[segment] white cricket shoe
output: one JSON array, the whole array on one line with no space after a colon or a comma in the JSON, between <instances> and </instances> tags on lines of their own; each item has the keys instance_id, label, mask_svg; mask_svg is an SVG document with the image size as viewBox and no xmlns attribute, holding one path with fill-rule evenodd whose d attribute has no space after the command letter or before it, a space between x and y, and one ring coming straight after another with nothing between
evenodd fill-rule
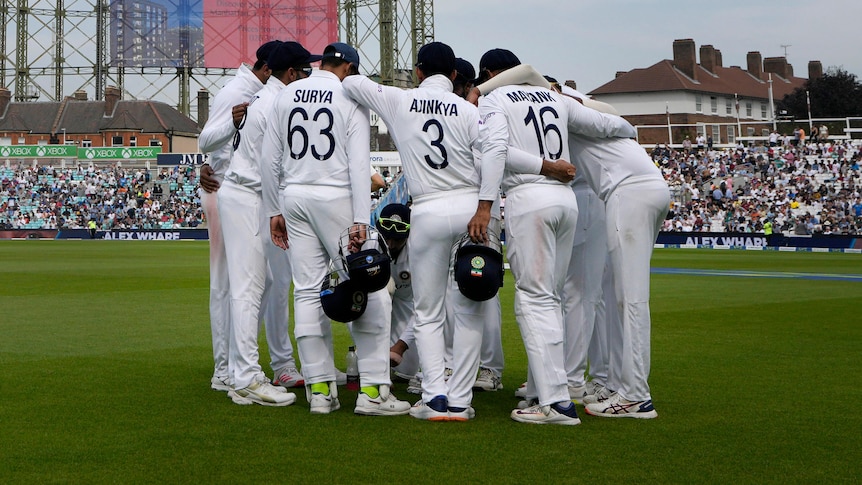
<instances>
[{"instance_id":1,"label":"white cricket shoe","mask_svg":"<svg viewBox=\"0 0 862 485\"><path fill-rule=\"evenodd\" d=\"M593 381L591 381L586 384L588 387L592 386L592 391L584 397L581 403L584 405L602 402L610 398L614 393L613 391L602 385Z\"/></svg>"},{"instance_id":2,"label":"white cricket shoe","mask_svg":"<svg viewBox=\"0 0 862 485\"><path fill-rule=\"evenodd\" d=\"M409 412L412 417L423 420L434 421L449 421L449 415L446 396L440 395L432 399L427 403L422 400L416 402Z\"/></svg>"},{"instance_id":3,"label":"white cricket shoe","mask_svg":"<svg viewBox=\"0 0 862 485\"><path fill-rule=\"evenodd\" d=\"M254 403L266 406L287 406L293 404L296 399L296 394L285 392L284 389L275 387L264 377L253 380L247 387L230 391L227 393L234 403L242 405L246 405Z\"/></svg>"},{"instance_id":4,"label":"white cricket shoe","mask_svg":"<svg viewBox=\"0 0 862 485\"><path fill-rule=\"evenodd\" d=\"M378 388L379 394L378 398L372 398L363 392L359 393L354 411L354 413L359 415L380 416L389 416L404 415L409 413L411 407L408 402L399 400L390 392L390 386L381 384Z\"/></svg>"},{"instance_id":5,"label":"white cricket shoe","mask_svg":"<svg viewBox=\"0 0 862 485\"><path fill-rule=\"evenodd\" d=\"M292 388L303 387L305 383L303 376L295 367L287 367L275 373L275 377L273 379L272 384L284 388Z\"/></svg>"},{"instance_id":6,"label":"white cricket shoe","mask_svg":"<svg viewBox=\"0 0 862 485\"><path fill-rule=\"evenodd\" d=\"M218 391L230 391L231 389L228 377L221 377L213 376L211 379L211 389Z\"/></svg>"},{"instance_id":7,"label":"white cricket shoe","mask_svg":"<svg viewBox=\"0 0 862 485\"><path fill-rule=\"evenodd\" d=\"M595 416L620 418L624 417L640 419L652 419L657 417L657 413L655 410L651 399L642 401L630 401L615 393L609 398L603 401L586 405L584 410L589 414Z\"/></svg>"},{"instance_id":8,"label":"white cricket shoe","mask_svg":"<svg viewBox=\"0 0 862 485\"><path fill-rule=\"evenodd\" d=\"M473 386L473 389L485 391L495 391L503 388L500 377L497 377L491 369L480 367L478 376Z\"/></svg>"},{"instance_id":9,"label":"white cricket shoe","mask_svg":"<svg viewBox=\"0 0 862 485\"><path fill-rule=\"evenodd\" d=\"M457 421L462 422L472 420L475 416L475 412L474 408L470 407L463 408L450 406L448 409L448 421Z\"/></svg>"},{"instance_id":10,"label":"white cricket shoe","mask_svg":"<svg viewBox=\"0 0 862 485\"><path fill-rule=\"evenodd\" d=\"M562 403L558 403L548 406L535 405L524 409L516 409L512 411L511 418L518 422L534 424L548 424L571 425L577 425L581 423L578 417L574 403L567 401ZM566 407L562 406L567 403Z\"/></svg>"},{"instance_id":11,"label":"white cricket shoe","mask_svg":"<svg viewBox=\"0 0 862 485\"><path fill-rule=\"evenodd\" d=\"M515 397L519 398L524 399L528 396L526 396L527 390L527 382L523 382L515 392Z\"/></svg>"},{"instance_id":12,"label":"white cricket shoe","mask_svg":"<svg viewBox=\"0 0 862 485\"><path fill-rule=\"evenodd\" d=\"M422 394L422 372L418 372L409 380L407 388L407 392L413 394Z\"/></svg>"},{"instance_id":13,"label":"white cricket shoe","mask_svg":"<svg viewBox=\"0 0 862 485\"><path fill-rule=\"evenodd\" d=\"M311 385L306 385L306 394L310 407L310 412L313 414L328 414L341 408L337 395L337 385L333 382L329 382L329 394L325 395L319 392L311 392Z\"/></svg>"}]
</instances>

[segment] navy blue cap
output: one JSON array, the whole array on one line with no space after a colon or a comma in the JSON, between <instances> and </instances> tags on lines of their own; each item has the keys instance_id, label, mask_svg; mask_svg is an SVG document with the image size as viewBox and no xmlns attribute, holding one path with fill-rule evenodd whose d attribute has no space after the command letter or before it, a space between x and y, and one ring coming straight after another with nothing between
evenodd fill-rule
<instances>
[{"instance_id":1,"label":"navy blue cap","mask_svg":"<svg viewBox=\"0 0 862 485\"><path fill-rule=\"evenodd\" d=\"M507 69L521 64L520 60L509 50L496 48L488 51L481 57L479 67L480 71L488 70L489 71L495 71Z\"/></svg>"},{"instance_id":2,"label":"navy blue cap","mask_svg":"<svg viewBox=\"0 0 862 485\"><path fill-rule=\"evenodd\" d=\"M454 52L450 46L440 42L432 42L421 47L417 55L416 67L420 68L426 76L440 73L448 76L455 70L456 60Z\"/></svg>"},{"instance_id":3,"label":"navy blue cap","mask_svg":"<svg viewBox=\"0 0 862 485\"><path fill-rule=\"evenodd\" d=\"M360 58L356 49L348 44L340 42L336 42L329 45L324 49L323 56L324 59L331 58L343 59L343 60L352 64L358 68L360 64Z\"/></svg>"},{"instance_id":4,"label":"navy blue cap","mask_svg":"<svg viewBox=\"0 0 862 485\"><path fill-rule=\"evenodd\" d=\"M300 43L292 41L281 42L281 43L273 49L266 61L270 70L275 71L285 70L292 67L296 67L321 60L321 55L312 55Z\"/></svg>"},{"instance_id":5,"label":"navy blue cap","mask_svg":"<svg viewBox=\"0 0 862 485\"><path fill-rule=\"evenodd\" d=\"M273 40L263 44L257 49L256 53L256 57L258 61L266 62L268 59L270 54L276 47L283 42L279 40Z\"/></svg>"},{"instance_id":6,"label":"navy blue cap","mask_svg":"<svg viewBox=\"0 0 862 485\"><path fill-rule=\"evenodd\" d=\"M454 80L458 83L464 84L473 80L476 76L475 70L472 64L466 60L461 58L456 58L455 62L456 80Z\"/></svg>"}]
</instances>

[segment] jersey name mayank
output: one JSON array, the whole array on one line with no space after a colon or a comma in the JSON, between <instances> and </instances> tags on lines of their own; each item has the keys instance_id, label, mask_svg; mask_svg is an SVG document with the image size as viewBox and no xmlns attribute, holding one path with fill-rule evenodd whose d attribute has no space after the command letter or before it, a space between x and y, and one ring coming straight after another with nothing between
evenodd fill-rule
<instances>
[{"instance_id":1,"label":"jersey name mayank","mask_svg":"<svg viewBox=\"0 0 862 485\"><path fill-rule=\"evenodd\" d=\"M454 103L446 103L440 100L422 99L413 99L409 111L424 114L429 114L449 116L458 116L457 105Z\"/></svg>"},{"instance_id":2,"label":"jersey name mayank","mask_svg":"<svg viewBox=\"0 0 862 485\"><path fill-rule=\"evenodd\" d=\"M294 102L309 103L325 103L332 104L333 93L329 90L308 90L298 89L295 93Z\"/></svg>"},{"instance_id":3,"label":"jersey name mayank","mask_svg":"<svg viewBox=\"0 0 862 485\"><path fill-rule=\"evenodd\" d=\"M555 101L555 100L551 92L547 91L527 92L520 90L507 93L506 94L510 101L515 103L527 101L526 102L538 103L551 102Z\"/></svg>"}]
</instances>

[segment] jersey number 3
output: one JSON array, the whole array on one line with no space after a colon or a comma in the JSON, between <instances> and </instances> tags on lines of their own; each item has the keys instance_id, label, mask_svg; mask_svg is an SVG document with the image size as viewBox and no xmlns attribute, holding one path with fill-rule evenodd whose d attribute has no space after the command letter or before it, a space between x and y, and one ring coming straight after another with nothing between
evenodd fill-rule
<instances>
[{"instance_id":1,"label":"jersey number 3","mask_svg":"<svg viewBox=\"0 0 862 485\"><path fill-rule=\"evenodd\" d=\"M433 161L430 155L425 155L424 159L429 166L434 169L445 169L448 165L448 155L446 149L442 143L444 136L443 128L439 121L435 119L430 119L423 125L423 132L430 133L429 129L433 126L436 130L437 137L430 142L431 146L437 148L440 152L442 162L438 164Z\"/></svg>"}]
</instances>

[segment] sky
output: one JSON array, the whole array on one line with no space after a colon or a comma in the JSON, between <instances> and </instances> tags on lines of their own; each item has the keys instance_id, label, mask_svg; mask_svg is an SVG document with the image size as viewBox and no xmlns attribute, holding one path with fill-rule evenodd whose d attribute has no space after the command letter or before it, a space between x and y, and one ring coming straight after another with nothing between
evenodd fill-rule
<instances>
[{"instance_id":1,"label":"sky","mask_svg":"<svg viewBox=\"0 0 862 485\"><path fill-rule=\"evenodd\" d=\"M451 45L457 56L467 59L477 68L482 54L490 48L506 48L515 53L523 63L532 64L538 71L561 80L575 80L579 91L586 93L612 80L617 72L648 67L663 59L673 59L672 45L675 39L693 38L698 52L701 45L712 45L721 52L724 66L746 66L746 53L759 50L763 58L785 56L794 69L794 76L807 78L809 60L820 60L825 71L834 65L862 78L862 0L819 0L749 1L727 0L708 2L660 0L434 0L435 39Z\"/></svg>"}]
</instances>

